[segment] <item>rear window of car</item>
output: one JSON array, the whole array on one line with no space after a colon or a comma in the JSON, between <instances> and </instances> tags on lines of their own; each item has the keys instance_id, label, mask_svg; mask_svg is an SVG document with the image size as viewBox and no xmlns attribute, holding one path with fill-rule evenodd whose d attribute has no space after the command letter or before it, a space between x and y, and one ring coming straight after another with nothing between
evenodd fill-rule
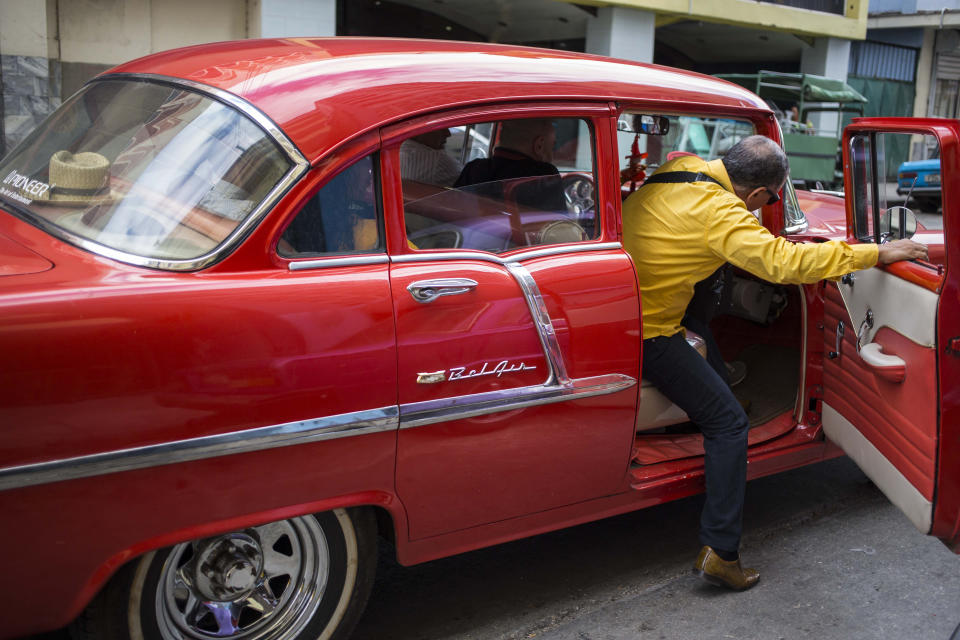
<instances>
[{"instance_id":1,"label":"rear window of car","mask_svg":"<svg viewBox=\"0 0 960 640\"><path fill-rule=\"evenodd\" d=\"M271 136L238 109L183 87L145 81L97 81L85 87L44 123L0 165L0 200L10 204L12 209L28 213L34 221L64 232L67 239L79 238L125 254L153 260L189 261L211 253L233 236L245 220L253 214L294 165Z\"/></svg>"}]
</instances>

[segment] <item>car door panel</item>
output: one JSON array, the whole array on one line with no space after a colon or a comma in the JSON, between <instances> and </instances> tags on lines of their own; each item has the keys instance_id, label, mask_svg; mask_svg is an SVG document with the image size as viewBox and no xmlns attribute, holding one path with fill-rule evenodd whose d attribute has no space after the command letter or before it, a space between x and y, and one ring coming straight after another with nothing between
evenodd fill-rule
<instances>
[{"instance_id":1,"label":"car door panel","mask_svg":"<svg viewBox=\"0 0 960 640\"><path fill-rule=\"evenodd\" d=\"M524 263L536 279L556 331L569 375L573 378L581 378L609 373L615 371L639 379L640 327L638 317L638 290L629 284L635 279L632 264L619 249L602 252L592 252L583 264L567 256L539 258Z\"/></svg>"},{"instance_id":2,"label":"car door panel","mask_svg":"<svg viewBox=\"0 0 960 640\"><path fill-rule=\"evenodd\" d=\"M610 143L612 124L609 104L540 104L488 107L422 118L385 128L382 172L391 251L391 284L397 323L400 421L397 449L396 487L408 515L409 537L416 540L535 513L628 490L627 479L639 380L639 309L633 265L618 243L612 219L619 188L602 148ZM578 175L594 176L600 226L576 239L564 237L547 240L537 229L517 228L507 244L486 246L466 241L475 232L491 232L491 223L512 224L510 194L471 195L472 191L434 187L435 193L426 198L402 175L399 149L406 139L426 130L511 119L555 117L577 145L577 157L596 164ZM478 284L424 304L415 300L407 288L419 281L472 281ZM426 241L423 224L438 216L456 223L460 240L453 245ZM571 226L569 211L535 210L527 222L546 225L557 220Z\"/></svg>"},{"instance_id":3,"label":"car door panel","mask_svg":"<svg viewBox=\"0 0 960 640\"><path fill-rule=\"evenodd\" d=\"M943 236L946 257L945 264L900 262L864 270L842 278L840 283L825 283L823 334L823 426L825 434L845 451L922 532L937 536L960 553L960 446L960 424L956 416L960 397L953 391L958 375L956 348L960 341L959 295L949 265L960 262L960 250L950 232L957 224L951 203L957 200L958 143L960 128L956 120L879 118L857 120L845 130L843 147L847 198L848 236L875 243L910 235L913 213L897 205L890 188L887 167L895 165L898 139L932 138L940 145L944 176Z\"/></svg>"},{"instance_id":4,"label":"car door panel","mask_svg":"<svg viewBox=\"0 0 960 640\"><path fill-rule=\"evenodd\" d=\"M399 395L402 403L407 404L455 396L462 396L544 383L549 371L534 323L519 286L504 266L481 261L456 260L394 265L391 275L397 331L403 340L399 362ZM417 300L408 289L415 283L428 283L453 279L463 279L478 283L471 289L425 302ZM434 383L424 382L421 374L439 371L446 371L445 379Z\"/></svg>"},{"instance_id":5,"label":"car door panel","mask_svg":"<svg viewBox=\"0 0 960 640\"><path fill-rule=\"evenodd\" d=\"M875 268L857 273L853 285L829 283L825 293L824 352L839 354L824 361L824 406L823 425L827 436L842 446L879 487L889 492L893 501L908 513L916 526L925 532L929 530L935 478L937 446L937 414L936 353L933 346L925 343L933 339L937 295L926 289L905 282L881 269ZM892 381L866 363L857 350L857 331L868 307L867 300L874 301L874 329L863 332L863 340L880 346L883 352L903 360L906 372L901 382ZM843 298L850 300L849 306L863 311L851 318ZM845 327L837 349L837 328L842 321ZM923 332L923 316L931 327ZM899 301L899 305L886 304L891 298ZM840 287L849 291L842 297Z\"/></svg>"},{"instance_id":6,"label":"car door panel","mask_svg":"<svg viewBox=\"0 0 960 640\"><path fill-rule=\"evenodd\" d=\"M623 490L633 430L639 350L639 315L630 260L619 248L532 260L529 268L522 264L494 265L456 261L393 266L392 284L397 313L401 424L398 442L397 490L409 514L410 537L417 539L591 499ZM435 300L451 309L419 307L406 290L409 281L429 276L486 279L497 284L476 287L474 296L465 294ZM448 379L431 385L416 385L415 378L421 369L447 372ZM449 379L450 372L465 367L468 379ZM425 325L436 326L436 338L424 338ZM451 419L443 419L443 410L429 411L444 402ZM444 318L470 318L458 325ZM504 376L492 373L504 361ZM588 275L579 280L571 277L573 271ZM519 370L520 362L535 369ZM506 278L517 279L512 288Z\"/></svg>"}]
</instances>

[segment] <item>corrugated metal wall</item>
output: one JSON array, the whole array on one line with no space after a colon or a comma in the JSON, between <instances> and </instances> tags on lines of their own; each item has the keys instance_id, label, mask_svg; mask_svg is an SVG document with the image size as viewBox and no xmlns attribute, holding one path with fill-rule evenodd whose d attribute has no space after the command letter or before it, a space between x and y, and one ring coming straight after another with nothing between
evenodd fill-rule
<instances>
[{"instance_id":1,"label":"corrugated metal wall","mask_svg":"<svg viewBox=\"0 0 960 640\"><path fill-rule=\"evenodd\" d=\"M860 77L902 81L914 83L915 78L918 53L918 49L870 41L852 42L848 74Z\"/></svg>"},{"instance_id":2,"label":"corrugated metal wall","mask_svg":"<svg viewBox=\"0 0 960 640\"><path fill-rule=\"evenodd\" d=\"M940 79L951 80L960 80L960 56L951 54L941 53L937 55L936 70L936 77Z\"/></svg>"},{"instance_id":3,"label":"corrugated metal wall","mask_svg":"<svg viewBox=\"0 0 960 640\"><path fill-rule=\"evenodd\" d=\"M865 116L912 116L918 51L914 48L870 41L852 43L849 68L848 83L869 99L863 111ZM888 149L888 164L886 171L888 176L895 176L898 164L892 158L907 157L909 140L897 138L890 143L899 146L894 149ZM850 122L847 116L845 123Z\"/></svg>"}]
</instances>

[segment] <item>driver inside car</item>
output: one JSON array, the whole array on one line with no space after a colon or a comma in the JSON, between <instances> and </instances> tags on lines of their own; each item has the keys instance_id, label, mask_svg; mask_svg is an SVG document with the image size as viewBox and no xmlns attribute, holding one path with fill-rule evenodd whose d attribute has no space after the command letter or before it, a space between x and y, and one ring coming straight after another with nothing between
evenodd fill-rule
<instances>
[{"instance_id":1,"label":"driver inside car","mask_svg":"<svg viewBox=\"0 0 960 640\"><path fill-rule=\"evenodd\" d=\"M460 188L471 185L480 185L470 191L502 200L509 199L520 205L544 211L567 212L558 168L552 164L556 135L553 119L519 119L504 121L500 128L498 144L489 158L478 158L468 163L461 172L453 187ZM540 179L523 181L513 179L536 177Z\"/></svg>"}]
</instances>

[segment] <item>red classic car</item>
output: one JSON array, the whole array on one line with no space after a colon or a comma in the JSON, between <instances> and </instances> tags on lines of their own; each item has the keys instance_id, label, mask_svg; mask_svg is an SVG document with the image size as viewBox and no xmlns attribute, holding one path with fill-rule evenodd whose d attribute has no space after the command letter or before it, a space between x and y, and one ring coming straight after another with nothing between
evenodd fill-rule
<instances>
[{"instance_id":1,"label":"red classic car","mask_svg":"<svg viewBox=\"0 0 960 640\"><path fill-rule=\"evenodd\" d=\"M34 633L68 624L93 637L184 638L345 638L365 606L375 569L377 533L393 540L400 563L413 564L692 495L703 490L702 443L681 412L641 380L641 305L632 262L620 245L621 170L657 165L674 151L718 157L737 139L756 132L780 141L777 122L762 100L736 85L696 74L586 55L506 46L398 40L292 39L211 44L158 54L119 66L91 81L0 163L0 377L0 507L5 564L3 637ZM754 478L837 456L845 450L920 528L960 550L960 396L949 391L960 378L960 278L937 264L901 263L814 285L775 287L738 272L726 311L712 325L727 358L746 361L749 375L735 390L750 407L749 477ZM848 241L873 242L909 234L912 213L884 205L877 159L884 136L933 135L942 149L945 229L956 227L952 204L960 195L957 121L893 120L860 121L846 133ZM537 168L488 181L467 180L516 130L536 130L541 143ZM816 241L798 208L777 203L756 214L771 231ZM944 264L960 264L960 245L947 244Z\"/></svg>"}]
</instances>

